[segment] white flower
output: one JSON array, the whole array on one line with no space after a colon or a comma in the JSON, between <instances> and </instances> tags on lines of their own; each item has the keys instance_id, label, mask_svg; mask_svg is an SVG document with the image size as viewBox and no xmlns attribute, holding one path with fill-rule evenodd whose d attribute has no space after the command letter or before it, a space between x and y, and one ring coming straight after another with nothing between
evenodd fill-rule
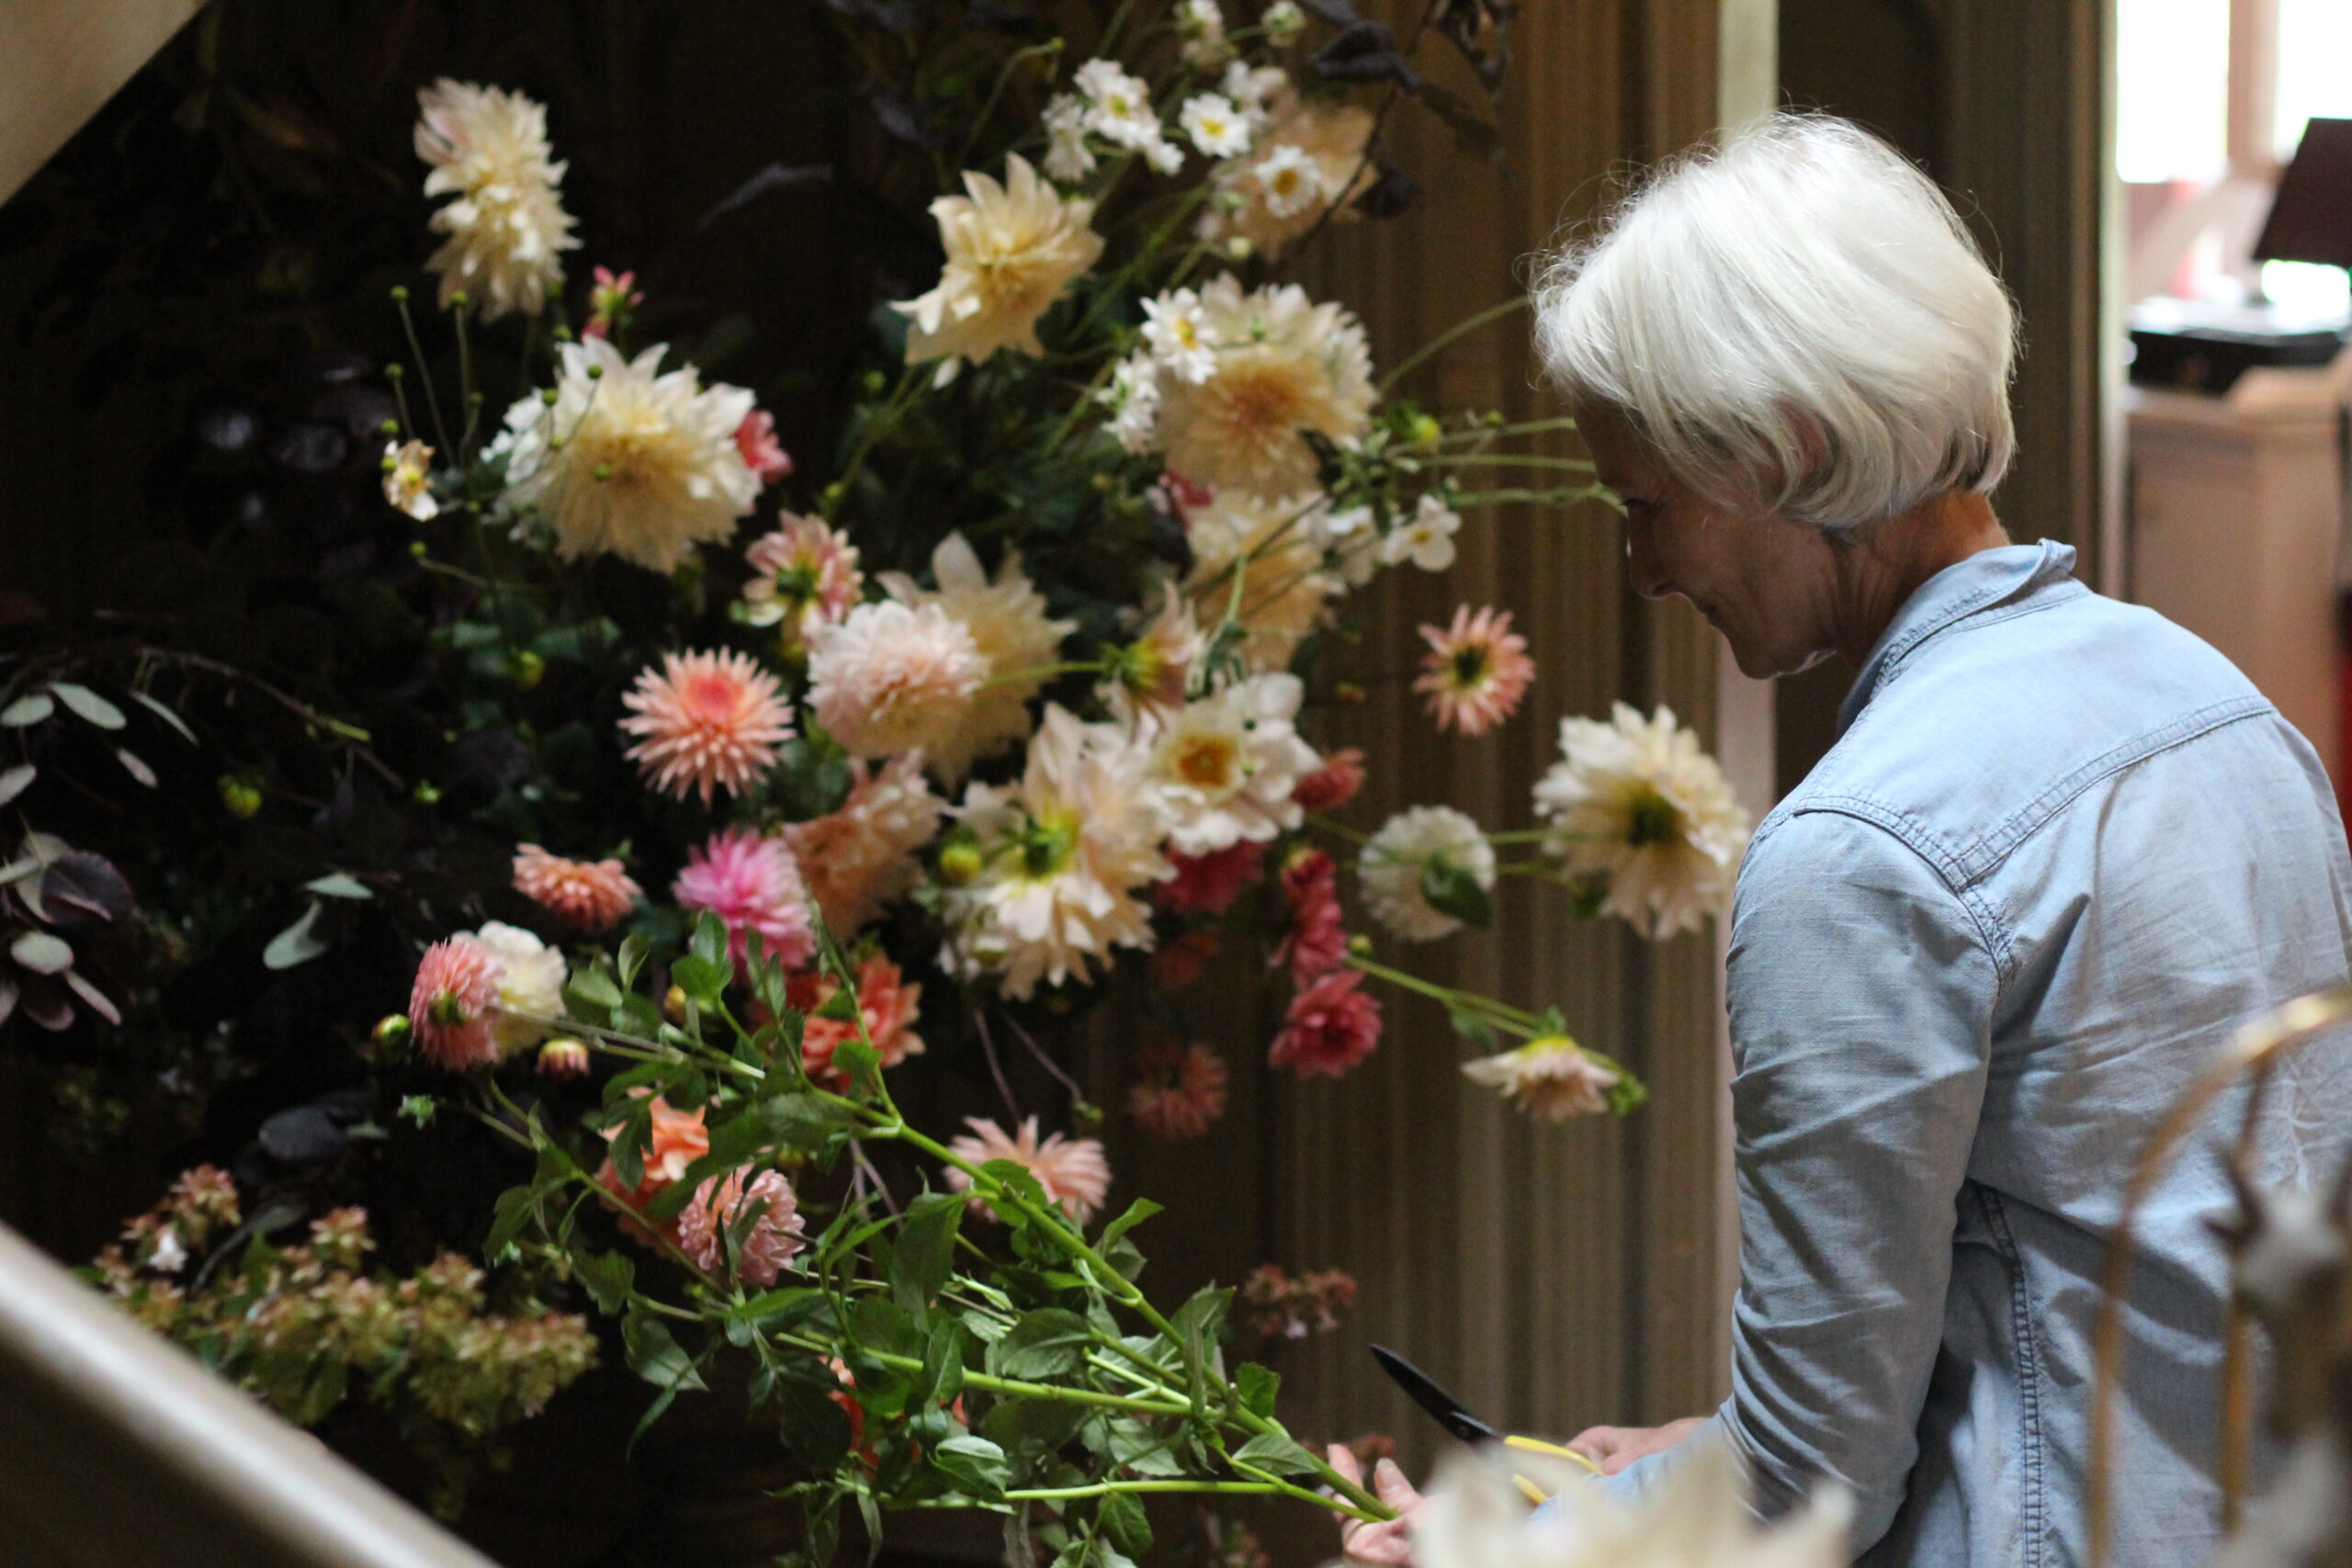
<instances>
[{"instance_id":1,"label":"white flower","mask_svg":"<svg viewBox=\"0 0 2352 1568\"><path fill-rule=\"evenodd\" d=\"M1424 570L1438 571L1452 567L1456 558L1455 536L1463 520L1432 493L1425 493L1419 499L1414 517L1391 532L1382 543L1382 556L1385 564L1397 565L1408 560Z\"/></svg>"},{"instance_id":2,"label":"white flower","mask_svg":"<svg viewBox=\"0 0 2352 1568\"><path fill-rule=\"evenodd\" d=\"M1208 505L1190 510L1187 530L1195 562L1186 589L1204 626L1222 625L1233 603L1234 573L1243 577L1238 618L1247 629L1240 651L1252 669L1269 671L1287 668L1300 641L1315 627L1340 583L1325 571L1317 520L1322 498L1312 491L1271 501L1238 490L1219 491Z\"/></svg>"},{"instance_id":3,"label":"white flower","mask_svg":"<svg viewBox=\"0 0 2352 1568\"><path fill-rule=\"evenodd\" d=\"M1183 705L1193 672L1204 656L1206 643L1190 604L1173 583L1163 580L1152 591L1159 602L1134 641L1115 650L1116 661L1096 689L1098 696L1121 723L1134 726L1148 716L1163 717Z\"/></svg>"},{"instance_id":4,"label":"white flower","mask_svg":"<svg viewBox=\"0 0 2352 1568\"><path fill-rule=\"evenodd\" d=\"M911 301L894 302L892 308L911 319L905 357L910 366L945 356L943 375L965 360L978 365L1002 348L1035 355L1043 354L1035 325L1072 279L1085 273L1100 256L1104 242L1091 227L1095 205L1087 199L1065 199L1018 154L1009 154L1004 183L970 170L963 175L967 196L942 196L930 205L947 257L938 286Z\"/></svg>"},{"instance_id":5,"label":"white flower","mask_svg":"<svg viewBox=\"0 0 2352 1568\"><path fill-rule=\"evenodd\" d=\"M1241 111L1253 132L1263 129L1269 120L1269 106L1289 85L1288 75L1279 67L1252 67L1238 60L1227 65L1220 83L1221 93Z\"/></svg>"},{"instance_id":6,"label":"white flower","mask_svg":"<svg viewBox=\"0 0 2352 1568\"><path fill-rule=\"evenodd\" d=\"M428 521L437 515L438 504L430 486L430 467L435 449L419 440L413 439L404 444L387 443L383 458L383 491L389 503L417 521Z\"/></svg>"},{"instance_id":7,"label":"white flower","mask_svg":"<svg viewBox=\"0 0 2352 1568\"><path fill-rule=\"evenodd\" d=\"M1180 34L1190 39L1223 39L1225 28L1225 20L1216 0L1181 0L1176 8L1175 24Z\"/></svg>"},{"instance_id":8,"label":"white flower","mask_svg":"<svg viewBox=\"0 0 2352 1568\"><path fill-rule=\"evenodd\" d=\"M705 389L691 365L662 373L665 345L656 345L628 361L605 339L593 338L562 344L553 405L526 394L506 414L504 510L537 517L565 560L606 552L656 571L672 571L698 543L724 541L757 502L762 482L743 458L735 434L754 405L751 391L719 383Z\"/></svg>"},{"instance_id":9,"label":"white flower","mask_svg":"<svg viewBox=\"0 0 2352 1568\"><path fill-rule=\"evenodd\" d=\"M1547 1122L1561 1122L1577 1116L1603 1113L1611 1108L1609 1090L1623 1079L1623 1072L1587 1053L1565 1034L1539 1037L1518 1048L1475 1059L1462 1065L1463 1075L1476 1084L1498 1089L1522 1111Z\"/></svg>"},{"instance_id":10,"label":"white flower","mask_svg":"<svg viewBox=\"0 0 2352 1568\"><path fill-rule=\"evenodd\" d=\"M1208 325L1196 293L1189 288L1181 288L1144 301L1146 321L1141 333L1156 361L1186 384L1197 385L1207 379L1216 367L1216 331Z\"/></svg>"},{"instance_id":11,"label":"white flower","mask_svg":"<svg viewBox=\"0 0 2352 1568\"><path fill-rule=\"evenodd\" d=\"M1286 47L1303 33L1306 23L1305 14L1295 0L1275 0L1261 16L1261 24L1269 40L1278 47Z\"/></svg>"},{"instance_id":12,"label":"white flower","mask_svg":"<svg viewBox=\"0 0 2352 1568\"><path fill-rule=\"evenodd\" d=\"M1303 99L1276 71L1272 89L1256 110L1229 80L1226 94L1252 117L1255 152L1218 164L1213 179L1217 198L1203 211L1199 237L1214 244L1239 237L1271 259L1321 222L1328 209L1338 207L1335 219L1353 218L1351 203L1378 178L1365 152L1376 118L1361 105Z\"/></svg>"},{"instance_id":13,"label":"white flower","mask_svg":"<svg viewBox=\"0 0 2352 1568\"><path fill-rule=\"evenodd\" d=\"M918 737L934 771L944 780L960 780L973 763L1029 734L1028 702L1051 676L1044 672L1057 661L1062 640L1077 623L1047 618L1045 601L1023 570L1018 552L1008 552L992 581L964 536L951 534L933 553L932 565L936 589L922 590L906 574L884 573L878 580L893 598L910 605L934 604L967 628L984 666L983 683L950 726Z\"/></svg>"},{"instance_id":14,"label":"white flower","mask_svg":"<svg viewBox=\"0 0 2352 1568\"><path fill-rule=\"evenodd\" d=\"M989 668L968 627L933 603L913 606L891 601L859 605L840 624L817 626L809 637L809 706L820 727L854 758L880 757L920 746L964 721Z\"/></svg>"},{"instance_id":15,"label":"white flower","mask_svg":"<svg viewBox=\"0 0 2352 1568\"><path fill-rule=\"evenodd\" d=\"M1270 497L1295 492L1315 483L1319 462L1300 433L1310 430L1340 443L1354 440L1366 430L1376 397L1364 329L1353 315L1336 304L1315 304L1297 285L1271 286L1246 292L1229 272L1210 282L1200 293L1204 323L1217 350L1215 372L1197 386L1162 381L1160 419L1161 448L1170 468L1197 482Z\"/></svg>"},{"instance_id":16,"label":"white flower","mask_svg":"<svg viewBox=\"0 0 2352 1568\"><path fill-rule=\"evenodd\" d=\"M1217 94L1201 94L1187 99L1181 111L1179 122L1194 145L1204 156L1225 158L1247 153L1251 141L1248 118L1228 98Z\"/></svg>"},{"instance_id":17,"label":"white flower","mask_svg":"<svg viewBox=\"0 0 2352 1568\"><path fill-rule=\"evenodd\" d=\"M1572 717L1561 721L1562 757L1534 787L1535 805L1553 830L1545 850L1562 860L1565 875L1606 877L1602 911L1624 919L1645 936L1661 938L1700 928L1707 917L1726 914L1751 825L1718 765L1664 705L1649 719L1620 702L1608 723Z\"/></svg>"},{"instance_id":18,"label":"white flower","mask_svg":"<svg viewBox=\"0 0 2352 1568\"><path fill-rule=\"evenodd\" d=\"M177 1273L188 1264L189 1257L175 1226L167 1224L159 1227L154 1235L152 1252L146 1267L162 1273Z\"/></svg>"},{"instance_id":19,"label":"white flower","mask_svg":"<svg viewBox=\"0 0 2352 1568\"><path fill-rule=\"evenodd\" d=\"M1147 754L1114 725L1086 725L1057 705L1049 705L1032 741L1022 778L1004 786L971 785L956 816L978 837L984 857L981 872L967 885L950 889L943 906L951 931L941 963L954 974L999 973L1005 996L1025 999L1040 982L1087 981L1114 949L1152 947L1151 908L1140 891L1172 874L1158 846L1166 830L1165 808L1146 778Z\"/></svg>"},{"instance_id":20,"label":"white flower","mask_svg":"<svg viewBox=\"0 0 2352 1568\"><path fill-rule=\"evenodd\" d=\"M1381 541L1370 507L1359 506L1318 514L1317 541L1327 552L1339 579L1351 588L1360 588L1368 582L1381 565L1380 552Z\"/></svg>"},{"instance_id":21,"label":"white flower","mask_svg":"<svg viewBox=\"0 0 2352 1568\"><path fill-rule=\"evenodd\" d=\"M510 1016L518 1012L558 1021L564 1016L563 989L568 973L564 957L529 931L492 920L472 934L501 964L497 1005L502 1010L493 1031L502 1055L535 1045L553 1032L553 1027Z\"/></svg>"},{"instance_id":22,"label":"white flower","mask_svg":"<svg viewBox=\"0 0 2352 1568\"><path fill-rule=\"evenodd\" d=\"M1358 874L1366 902L1375 918L1398 936L1409 941L1433 941L1461 929L1463 919L1431 906L1424 889L1424 875L1434 863L1468 874L1482 892L1492 889L1496 874L1496 855L1476 821L1451 807L1416 807L1396 814L1364 845L1358 859Z\"/></svg>"},{"instance_id":23,"label":"white flower","mask_svg":"<svg viewBox=\"0 0 2352 1568\"><path fill-rule=\"evenodd\" d=\"M1097 168L1097 159L1086 141L1088 105L1070 95L1058 95L1048 103L1040 118L1049 137L1048 149L1043 160L1043 168L1050 178L1065 184L1075 183Z\"/></svg>"},{"instance_id":24,"label":"white flower","mask_svg":"<svg viewBox=\"0 0 2352 1568\"><path fill-rule=\"evenodd\" d=\"M1116 366L1110 380L1095 396L1114 412L1106 427L1130 455L1143 455L1156 447L1159 398L1158 368L1148 353L1139 352Z\"/></svg>"},{"instance_id":25,"label":"white flower","mask_svg":"<svg viewBox=\"0 0 2352 1568\"><path fill-rule=\"evenodd\" d=\"M854 763L854 787L842 807L827 816L785 827L783 836L800 869L808 894L835 934L844 941L881 914L886 905L911 889L921 877L913 854L935 837L945 806L928 787L920 750L896 755L875 773L862 761Z\"/></svg>"},{"instance_id":26,"label":"white flower","mask_svg":"<svg viewBox=\"0 0 2352 1568\"><path fill-rule=\"evenodd\" d=\"M1087 118L1088 127L1114 145L1143 152L1162 140L1160 122L1151 107L1148 85L1127 73L1114 62L1098 58L1087 62L1076 72L1075 84L1091 107Z\"/></svg>"},{"instance_id":27,"label":"white flower","mask_svg":"<svg viewBox=\"0 0 2352 1568\"><path fill-rule=\"evenodd\" d=\"M1287 142L1272 147L1250 172L1267 210L1278 219L1287 220L1305 212L1319 199L1321 193L1319 172L1313 159L1302 148Z\"/></svg>"},{"instance_id":28,"label":"white flower","mask_svg":"<svg viewBox=\"0 0 2352 1568\"><path fill-rule=\"evenodd\" d=\"M434 167L424 186L426 197L453 194L458 197L434 213L430 226L449 237L425 265L440 276L440 302L447 308L458 291L467 291L486 321L514 311L537 316L561 281L560 254L579 246L558 191L566 165L551 161L544 106L515 93L442 78L419 92L420 118L413 134L416 153Z\"/></svg>"},{"instance_id":29,"label":"white flower","mask_svg":"<svg viewBox=\"0 0 2352 1568\"><path fill-rule=\"evenodd\" d=\"M1157 136L1141 147L1141 154L1147 165L1156 172L1165 175L1173 175L1181 171L1184 157L1182 149L1173 141Z\"/></svg>"},{"instance_id":30,"label":"white flower","mask_svg":"<svg viewBox=\"0 0 2352 1568\"><path fill-rule=\"evenodd\" d=\"M1150 749L1149 778L1159 790L1171 816L1170 844L1187 855L1210 853L1244 840L1264 842L1300 824L1303 812L1290 796L1299 777L1321 765L1316 751L1298 737L1294 724L1305 691L1298 678L1286 672L1255 676L1179 708L1163 721L1148 724L1141 737Z\"/></svg>"}]
</instances>

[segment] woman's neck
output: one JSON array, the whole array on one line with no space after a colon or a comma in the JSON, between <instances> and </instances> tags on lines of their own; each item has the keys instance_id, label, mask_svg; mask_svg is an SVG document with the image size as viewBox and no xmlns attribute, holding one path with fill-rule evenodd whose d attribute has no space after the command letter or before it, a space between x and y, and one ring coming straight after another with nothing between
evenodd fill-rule
<instances>
[{"instance_id":1,"label":"woman's neck","mask_svg":"<svg viewBox=\"0 0 2352 1568\"><path fill-rule=\"evenodd\" d=\"M1837 649L1850 666L1859 669L1903 604L1928 581L1946 569L1980 552L2011 543L1986 498L1976 491L1943 495L1871 526L1840 552Z\"/></svg>"}]
</instances>

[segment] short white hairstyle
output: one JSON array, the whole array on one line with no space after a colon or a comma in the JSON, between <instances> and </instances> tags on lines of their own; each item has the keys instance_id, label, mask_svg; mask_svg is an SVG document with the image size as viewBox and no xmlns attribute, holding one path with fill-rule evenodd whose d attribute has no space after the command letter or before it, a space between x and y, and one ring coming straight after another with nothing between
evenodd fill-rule
<instances>
[{"instance_id":1,"label":"short white hairstyle","mask_svg":"<svg viewBox=\"0 0 2352 1568\"><path fill-rule=\"evenodd\" d=\"M1951 491L1991 491L2006 473L2016 442L2008 400L2016 331L2014 309L1958 215L1933 182L1894 149L1851 124L1830 117L1786 114L1673 163L1617 206L1594 233L1573 241L1546 265L1536 288L1538 352L1571 404L1616 413L1675 479L1737 515L1783 513L1838 537Z\"/></svg>"}]
</instances>

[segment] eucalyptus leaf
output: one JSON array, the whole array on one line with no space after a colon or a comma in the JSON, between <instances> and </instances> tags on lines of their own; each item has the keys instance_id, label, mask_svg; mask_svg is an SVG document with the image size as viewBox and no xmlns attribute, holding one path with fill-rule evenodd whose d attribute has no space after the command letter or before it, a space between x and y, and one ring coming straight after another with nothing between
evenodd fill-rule
<instances>
[{"instance_id":1,"label":"eucalyptus leaf","mask_svg":"<svg viewBox=\"0 0 2352 1568\"><path fill-rule=\"evenodd\" d=\"M370 889L346 873L335 872L303 884L305 890L322 896L353 900L370 900L374 896Z\"/></svg>"},{"instance_id":2,"label":"eucalyptus leaf","mask_svg":"<svg viewBox=\"0 0 2352 1568\"><path fill-rule=\"evenodd\" d=\"M274 971L290 969L329 952L329 944L316 934L315 928L323 906L314 898L297 920L272 938L263 953L264 966Z\"/></svg>"},{"instance_id":3,"label":"eucalyptus leaf","mask_svg":"<svg viewBox=\"0 0 2352 1568\"><path fill-rule=\"evenodd\" d=\"M162 719L191 745L199 745L198 738L183 718L174 710L148 693L134 691L129 694L132 699Z\"/></svg>"},{"instance_id":4,"label":"eucalyptus leaf","mask_svg":"<svg viewBox=\"0 0 2352 1568\"><path fill-rule=\"evenodd\" d=\"M70 710L87 722L101 729L115 730L124 728L128 721L120 709L112 703L88 688L73 682L56 682L50 686L51 693Z\"/></svg>"},{"instance_id":5,"label":"eucalyptus leaf","mask_svg":"<svg viewBox=\"0 0 2352 1568\"><path fill-rule=\"evenodd\" d=\"M55 713L56 703L47 693L36 693L18 698L0 711L0 727L16 728L28 728L43 722Z\"/></svg>"},{"instance_id":6,"label":"eucalyptus leaf","mask_svg":"<svg viewBox=\"0 0 2352 1568\"><path fill-rule=\"evenodd\" d=\"M34 780L39 770L32 764L21 764L0 772L0 806L17 798Z\"/></svg>"},{"instance_id":7,"label":"eucalyptus leaf","mask_svg":"<svg viewBox=\"0 0 2352 1568\"><path fill-rule=\"evenodd\" d=\"M74 959L74 950L63 939L44 931L25 931L10 943L9 954L18 965L38 974L57 975L71 968Z\"/></svg>"}]
</instances>

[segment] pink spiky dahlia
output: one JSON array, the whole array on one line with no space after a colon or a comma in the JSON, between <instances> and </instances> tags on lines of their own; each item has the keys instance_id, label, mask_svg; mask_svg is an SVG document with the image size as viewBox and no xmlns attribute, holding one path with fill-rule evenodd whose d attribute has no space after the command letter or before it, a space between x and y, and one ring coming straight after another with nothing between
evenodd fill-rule
<instances>
[{"instance_id":1,"label":"pink spiky dahlia","mask_svg":"<svg viewBox=\"0 0 2352 1568\"><path fill-rule=\"evenodd\" d=\"M469 936L458 936L433 945L422 955L407 1012L420 1051L436 1065L454 1072L496 1061L498 1052L492 1017L499 998L499 981L505 966L485 945Z\"/></svg>"},{"instance_id":2,"label":"pink spiky dahlia","mask_svg":"<svg viewBox=\"0 0 2352 1568\"><path fill-rule=\"evenodd\" d=\"M740 971L747 960L747 932L757 930L763 936L764 953L787 971L807 964L816 947L804 885L793 852L782 840L763 837L752 829L737 828L716 833L700 851L693 852L673 886L673 897L684 909L715 913L728 928L730 953Z\"/></svg>"},{"instance_id":3,"label":"pink spiky dahlia","mask_svg":"<svg viewBox=\"0 0 2352 1568\"><path fill-rule=\"evenodd\" d=\"M1485 606L1475 613L1465 604L1459 606L1449 628L1426 624L1418 629L1430 649L1422 659L1423 673L1414 682L1414 690L1428 694L1428 708L1441 730L1458 728L1464 735L1476 737L1503 723L1515 712L1536 671L1533 660L1526 655L1526 638L1510 631L1510 613Z\"/></svg>"},{"instance_id":4,"label":"pink spiky dahlia","mask_svg":"<svg viewBox=\"0 0 2352 1568\"><path fill-rule=\"evenodd\" d=\"M1101 1143L1091 1139L1067 1139L1057 1133L1039 1139L1037 1117L1024 1118L1016 1135L1008 1134L993 1121L973 1116L965 1120L971 1133L950 1141L949 1149L975 1166L1001 1158L1024 1167L1036 1180L1049 1201L1058 1205L1073 1223L1081 1224L1103 1202L1112 1179ZM968 1190L972 1180L962 1170L950 1168L944 1177L953 1190ZM975 1213L992 1214L984 1203L974 1201Z\"/></svg>"},{"instance_id":5,"label":"pink spiky dahlia","mask_svg":"<svg viewBox=\"0 0 2352 1568\"><path fill-rule=\"evenodd\" d=\"M783 1269L805 1246L805 1223L798 1212L797 1198L784 1174L768 1168L751 1178L747 1187L743 1171L706 1179L678 1215L676 1238L681 1250L706 1274L720 1275L727 1261L726 1236L740 1223L747 1209L756 1206L759 1213L741 1240L737 1252L738 1276L743 1283L761 1289L771 1287Z\"/></svg>"},{"instance_id":6,"label":"pink spiky dahlia","mask_svg":"<svg viewBox=\"0 0 2352 1568\"><path fill-rule=\"evenodd\" d=\"M781 695L777 680L742 652L695 652L664 654L662 671L644 670L623 702L631 711L619 727L639 739L624 754L639 764L653 788L682 799L697 790L707 807L718 788L741 793L778 759L778 747L794 733L790 711Z\"/></svg>"},{"instance_id":7,"label":"pink spiky dahlia","mask_svg":"<svg viewBox=\"0 0 2352 1568\"><path fill-rule=\"evenodd\" d=\"M552 854L537 844L518 844L512 871L515 889L575 928L590 933L605 931L627 916L641 891L616 858L594 862L574 861Z\"/></svg>"}]
</instances>

